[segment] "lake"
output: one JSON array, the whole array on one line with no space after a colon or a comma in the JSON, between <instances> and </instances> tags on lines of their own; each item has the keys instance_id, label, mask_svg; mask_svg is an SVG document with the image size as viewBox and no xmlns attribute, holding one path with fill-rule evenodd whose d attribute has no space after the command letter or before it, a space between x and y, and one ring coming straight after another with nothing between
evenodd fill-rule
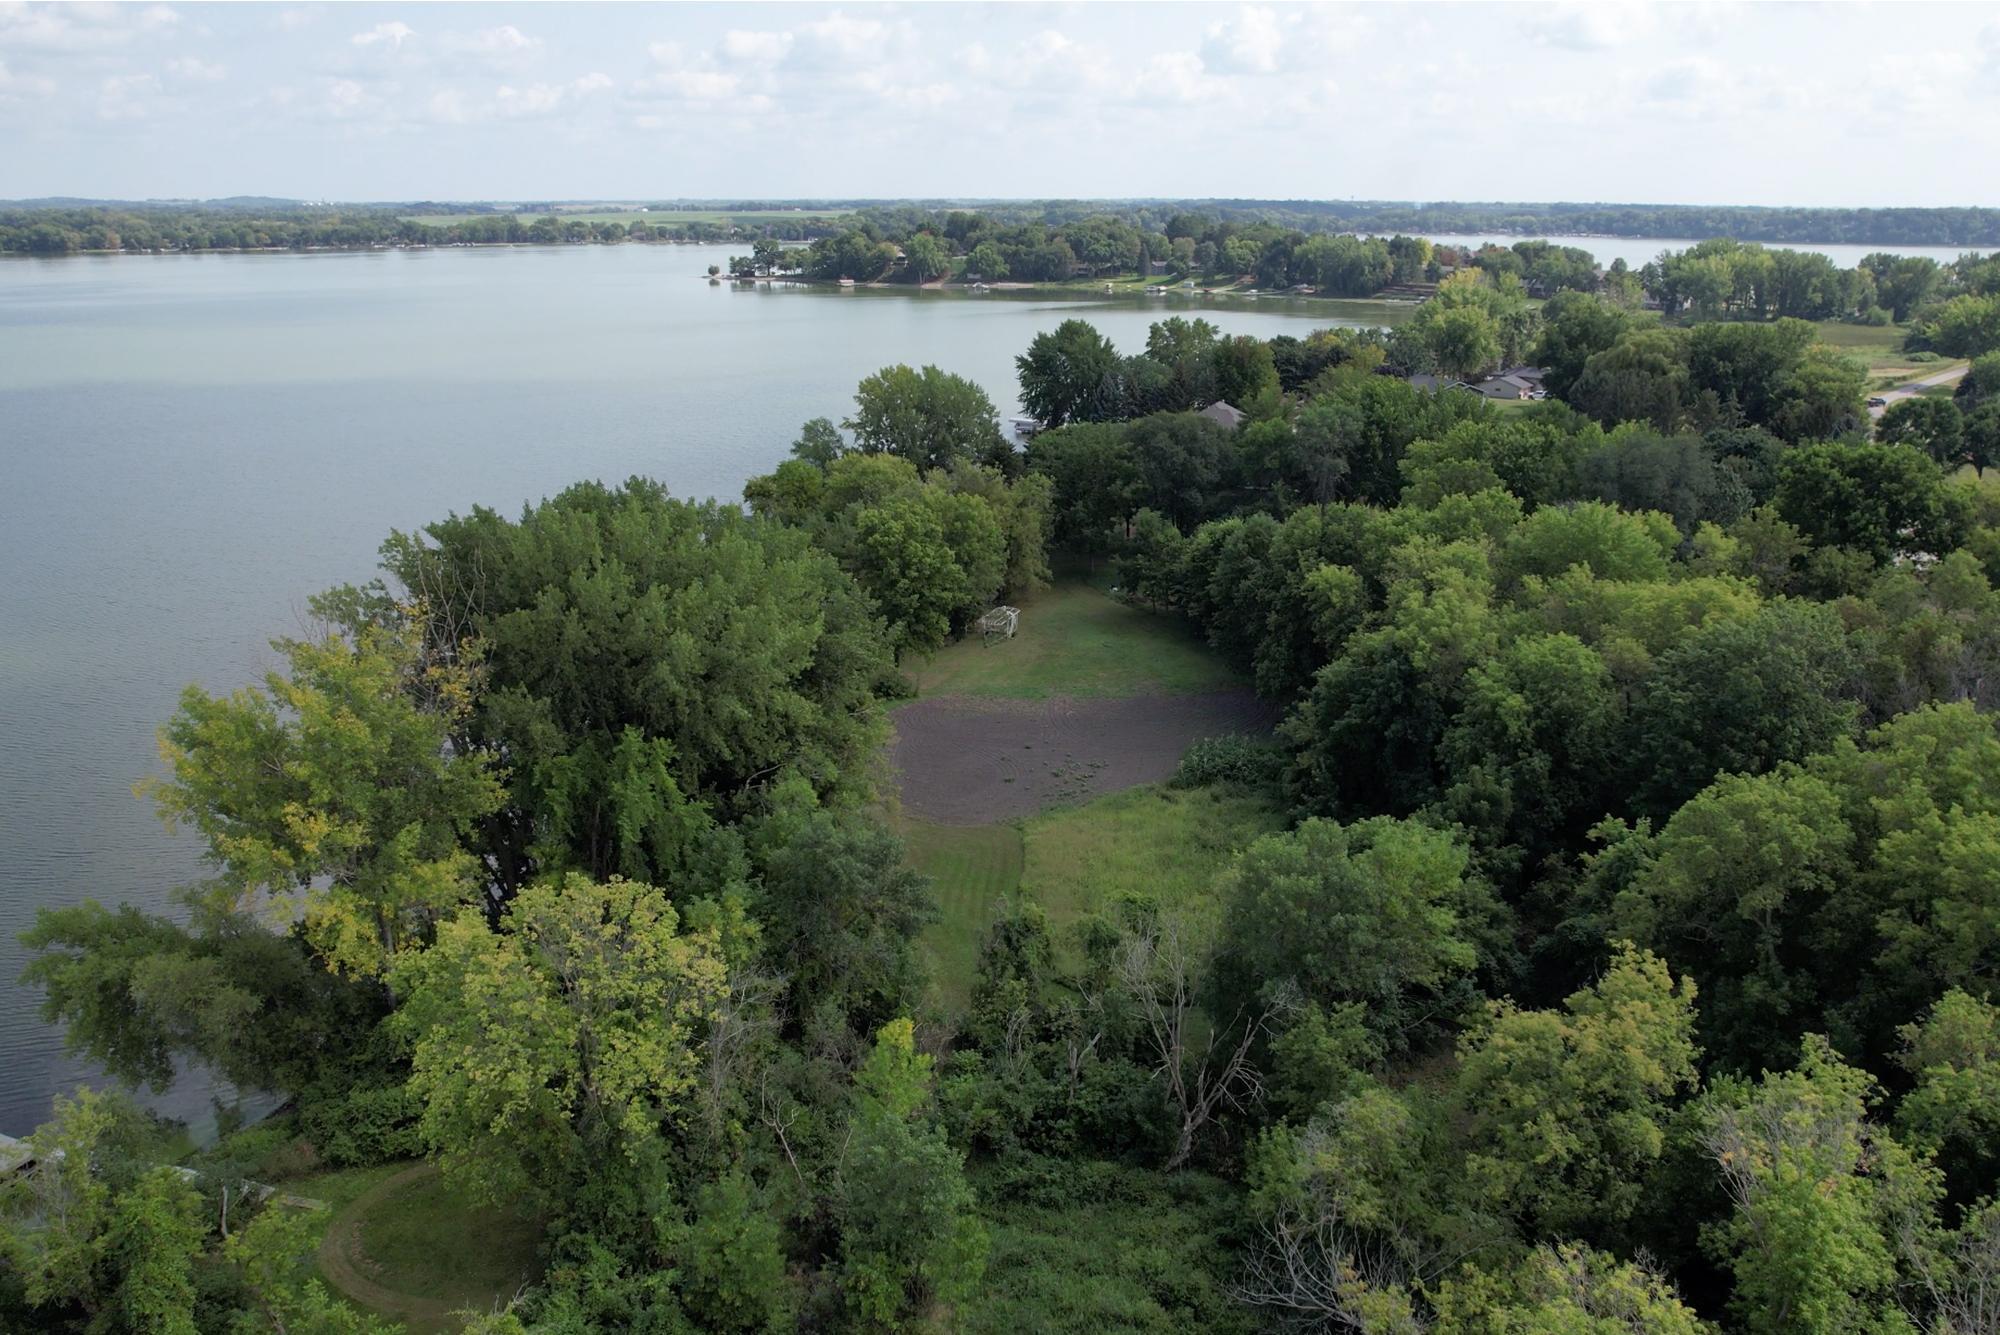
<instances>
[{"instance_id":1,"label":"lake","mask_svg":"<svg viewBox=\"0 0 2000 1335\"><path fill-rule=\"evenodd\" d=\"M1004 415L1017 410L1012 360L1036 333L1081 314L1133 352L1153 319L1200 312L1231 333L1270 335L1376 321L1381 308L1304 300L1074 299L1015 293L954 294L710 284L699 276L729 248L633 245L277 255L115 256L0 261L0 740L0 1132L23 1134L47 1117L52 1094L94 1077L34 1013L40 995L16 982L27 958L16 939L38 907L94 899L166 910L171 889L201 876L194 846L165 832L131 786L156 768L154 733L190 680L220 692L252 681L276 662L266 640L299 631L306 598L323 587L368 578L382 538L482 503L510 513L579 479L653 475L684 496L738 499L743 481L781 461L804 419L846 414L858 379L884 365L934 363L980 382ZM194 1072L154 1106L202 1125L212 1087Z\"/></svg>"}]
</instances>

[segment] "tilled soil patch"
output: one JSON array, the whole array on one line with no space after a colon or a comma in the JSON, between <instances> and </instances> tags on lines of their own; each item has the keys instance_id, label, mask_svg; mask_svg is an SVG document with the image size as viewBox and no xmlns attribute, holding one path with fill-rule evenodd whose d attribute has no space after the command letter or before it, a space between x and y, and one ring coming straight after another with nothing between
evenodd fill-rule
<instances>
[{"instance_id":1,"label":"tilled soil patch","mask_svg":"<svg viewBox=\"0 0 2000 1335\"><path fill-rule=\"evenodd\" d=\"M1169 777L1192 741L1229 733L1262 733L1275 725L1280 711L1242 690L1209 694L1017 701L951 696L920 699L896 710L890 760L898 776L903 808L913 816L939 824L966 826L999 823Z\"/></svg>"}]
</instances>

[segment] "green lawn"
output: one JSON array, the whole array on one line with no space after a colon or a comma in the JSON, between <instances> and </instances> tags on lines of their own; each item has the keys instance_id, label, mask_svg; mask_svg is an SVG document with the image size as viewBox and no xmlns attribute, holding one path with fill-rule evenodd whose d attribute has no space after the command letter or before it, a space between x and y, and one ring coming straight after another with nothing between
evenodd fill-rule
<instances>
[{"instance_id":1,"label":"green lawn","mask_svg":"<svg viewBox=\"0 0 2000 1335\"><path fill-rule=\"evenodd\" d=\"M1907 326L1866 326L1837 321L1819 321L1816 325L1818 339L1865 363L1868 373L1868 386L1871 391L1893 387L1908 381L1948 370L1957 363L1950 360L1923 363L1911 361L1902 348Z\"/></svg>"},{"instance_id":2,"label":"green lawn","mask_svg":"<svg viewBox=\"0 0 2000 1335\"><path fill-rule=\"evenodd\" d=\"M1214 884L1237 852L1256 838L1284 827L1278 805L1264 795L1217 787L1182 789L1147 786L1112 794L1080 806L1049 811L1013 826L947 827L906 820L902 831L910 864L933 879L940 915L922 936L942 1003L954 1010L967 1002L981 944L1003 898L1038 902L1057 928L1090 913L1111 910L1121 891L1138 890L1164 907L1188 910L1199 924L1212 921Z\"/></svg>"},{"instance_id":3,"label":"green lawn","mask_svg":"<svg viewBox=\"0 0 2000 1335\"><path fill-rule=\"evenodd\" d=\"M1025 859L1021 877L1023 892L1041 904L1054 924L1110 909L1121 891L1138 891L1165 908L1190 911L1198 922L1210 914L1215 883L1236 853L1258 837L1283 828L1283 818L1275 803L1264 795L1223 787L1185 789L1147 786L1112 794L1086 805L1043 813L1024 824Z\"/></svg>"},{"instance_id":4,"label":"green lawn","mask_svg":"<svg viewBox=\"0 0 2000 1335\"><path fill-rule=\"evenodd\" d=\"M949 1008L958 1009L968 1001L980 945L1002 899L1015 897L1019 889L1024 855L1022 830L1013 824L972 827L949 827L908 820L901 829L909 864L933 880L940 916L923 933L920 944L930 957L941 998Z\"/></svg>"},{"instance_id":5,"label":"green lawn","mask_svg":"<svg viewBox=\"0 0 2000 1335\"><path fill-rule=\"evenodd\" d=\"M1021 599L1020 629L1012 639L985 644L975 635L941 650L914 672L921 693L1040 699L1054 696L1113 697L1153 693L1197 693L1242 685L1242 679L1219 660L1181 619L1119 603L1089 582L1067 579Z\"/></svg>"},{"instance_id":6,"label":"green lawn","mask_svg":"<svg viewBox=\"0 0 2000 1335\"><path fill-rule=\"evenodd\" d=\"M361 1218L361 1242L374 1268L370 1277L384 1288L457 1306L485 1309L497 1298L509 1295L537 1274L536 1247L542 1232L539 1220L523 1210L472 1204L450 1188L440 1174L432 1173L391 1193L368 1209Z\"/></svg>"}]
</instances>

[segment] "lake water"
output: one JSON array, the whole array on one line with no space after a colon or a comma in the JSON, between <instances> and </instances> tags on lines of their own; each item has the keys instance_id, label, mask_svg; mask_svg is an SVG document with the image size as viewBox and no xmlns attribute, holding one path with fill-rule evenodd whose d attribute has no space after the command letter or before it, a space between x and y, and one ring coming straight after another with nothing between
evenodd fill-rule
<instances>
[{"instance_id":1,"label":"lake water","mask_svg":"<svg viewBox=\"0 0 2000 1335\"><path fill-rule=\"evenodd\" d=\"M1017 409L1012 360L1036 333L1081 314L1135 352L1150 322L1172 312L1203 313L1229 333L1271 335L1370 320L1369 308L1283 299L1234 303L1188 298L1082 301L1013 294L941 294L708 284L699 277L728 248L626 246L290 255L120 256L0 261L0 781L0 1132L22 1134L46 1118L52 1094L94 1076L35 1015L39 994L16 983L27 958L16 939L38 906L97 899L165 910L172 889L201 875L191 842L167 835L130 786L155 768L155 733L187 681L222 691L253 680L275 662L266 640L299 631L305 598L325 586L368 578L382 537L482 503L511 512L578 479L652 475L683 496L738 498L743 481L781 461L805 418L846 414L858 379L888 363L933 363L977 380L1005 415ZM211 1088L196 1072L156 1104L200 1124Z\"/></svg>"},{"instance_id":2,"label":"lake water","mask_svg":"<svg viewBox=\"0 0 2000 1335\"><path fill-rule=\"evenodd\" d=\"M1670 239L1585 236L1531 237L1490 234L1441 234L1430 237L1435 243L1475 249L1488 242L1510 247L1518 241L1537 239L1589 251L1600 265L1607 268L1617 259L1624 258L1628 267L1635 270L1658 258L1661 252L1685 250L1699 243L1697 239ZM1789 249L1825 253L1840 268L1853 268L1869 254L1886 252L1901 255L1928 256L1942 263L1950 263L1969 251L1983 252L1990 248L1918 246L1870 246L1810 243L1764 243L1768 249Z\"/></svg>"}]
</instances>

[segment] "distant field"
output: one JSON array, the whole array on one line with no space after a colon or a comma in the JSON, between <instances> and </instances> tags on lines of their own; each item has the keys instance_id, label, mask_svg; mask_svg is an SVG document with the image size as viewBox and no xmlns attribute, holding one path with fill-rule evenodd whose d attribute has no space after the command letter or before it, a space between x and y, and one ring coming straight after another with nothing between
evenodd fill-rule
<instances>
[{"instance_id":1,"label":"distant field","mask_svg":"<svg viewBox=\"0 0 2000 1335\"><path fill-rule=\"evenodd\" d=\"M1066 580L1020 599L1022 614L1016 636L988 646L975 637L945 647L915 672L922 695L932 696L952 694L1032 699L1213 691L1241 685L1242 679L1214 655L1183 619L1117 602L1101 588L1081 580Z\"/></svg>"},{"instance_id":2,"label":"distant field","mask_svg":"<svg viewBox=\"0 0 2000 1335\"><path fill-rule=\"evenodd\" d=\"M734 212L706 211L650 210L646 212L618 210L559 212L553 215L538 213L521 213L514 216L528 222L543 216L554 216L564 221L575 220L595 223L644 221L656 225L697 222L715 223L754 222L784 219L799 221L833 220L853 211L844 209L811 211L789 210L758 210ZM506 216L497 214L433 214L408 216L407 220L429 226L445 227L477 219Z\"/></svg>"},{"instance_id":3,"label":"distant field","mask_svg":"<svg viewBox=\"0 0 2000 1335\"><path fill-rule=\"evenodd\" d=\"M1865 326L1836 321L1821 321L1816 324L1820 340L1862 361L1868 369L1868 387L1871 391L1891 387L1912 379L1933 375L1953 368L1955 361L1913 362L1901 348L1908 326Z\"/></svg>"}]
</instances>

